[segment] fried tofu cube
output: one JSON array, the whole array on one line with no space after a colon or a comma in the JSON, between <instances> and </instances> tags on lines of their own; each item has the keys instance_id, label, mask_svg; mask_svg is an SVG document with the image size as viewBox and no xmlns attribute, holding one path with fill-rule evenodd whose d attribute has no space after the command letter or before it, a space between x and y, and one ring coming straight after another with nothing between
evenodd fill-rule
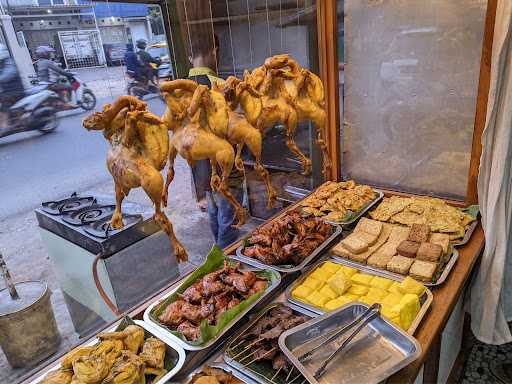
<instances>
[{"instance_id":1,"label":"fried tofu cube","mask_svg":"<svg viewBox=\"0 0 512 384\"><path fill-rule=\"evenodd\" d=\"M319 292L330 300L337 298L339 295L333 290L328 286L330 285L324 285L319 291Z\"/></svg>"},{"instance_id":2,"label":"fried tofu cube","mask_svg":"<svg viewBox=\"0 0 512 384\"><path fill-rule=\"evenodd\" d=\"M312 289L308 287L303 285L300 285L292 291L292 297L300 300L303 301L314 291Z\"/></svg>"},{"instance_id":3,"label":"fried tofu cube","mask_svg":"<svg viewBox=\"0 0 512 384\"><path fill-rule=\"evenodd\" d=\"M370 219L364 217L359 220L359 221L355 229L355 231L359 231L368 233L370 234L379 236L382 230L383 226L382 222Z\"/></svg>"},{"instance_id":4,"label":"fried tofu cube","mask_svg":"<svg viewBox=\"0 0 512 384\"><path fill-rule=\"evenodd\" d=\"M313 291L306 299L306 301L311 304L317 307L322 308L324 304L330 299L326 297L318 291Z\"/></svg>"},{"instance_id":5,"label":"fried tofu cube","mask_svg":"<svg viewBox=\"0 0 512 384\"><path fill-rule=\"evenodd\" d=\"M387 263L391 260L395 253L391 254L383 253L379 249L378 251L370 256L367 260L367 264L370 266L381 269L386 269Z\"/></svg>"},{"instance_id":6,"label":"fried tofu cube","mask_svg":"<svg viewBox=\"0 0 512 384\"><path fill-rule=\"evenodd\" d=\"M443 249L440 245L424 242L420 244L420 246L418 250L416 258L420 260L431 262L439 262L443 254Z\"/></svg>"},{"instance_id":7,"label":"fried tofu cube","mask_svg":"<svg viewBox=\"0 0 512 384\"><path fill-rule=\"evenodd\" d=\"M428 261L415 260L410 269L409 274L415 279L426 282L431 282L436 271L438 267L438 263L426 262Z\"/></svg>"},{"instance_id":8,"label":"fried tofu cube","mask_svg":"<svg viewBox=\"0 0 512 384\"><path fill-rule=\"evenodd\" d=\"M367 274L362 273L358 273L351 276L351 282L354 284L358 284L362 285L369 286L370 283L374 276Z\"/></svg>"},{"instance_id":9,"label":"fried tofu cube","mask_svg":"<svg viewBox=\"0 0 512 384\"><path fill-rule=\"evenodd\" d=\"M404 292L402 292L400 287L400 283L395 281L396 282L393 282L391 286L388 288L388 292L393 293L397 293L403 296Z\"/></svg>"},{"instance_id":10,"label":"fried tofu cube","mask_svg":"<svg viewBox=\"0 0 512 384\"><path fill-rule=\"evenodd\" d=\"M403 329L406 330L409 328L416 317L420 309L420 304L418 296L413 294L405 294L402 298L399 304L394 306L393 309L399 311L400 315L400 323Z\"/></svg>"},{"instance_id":11,"label":"fried tofu cube","mask_svg":"<svg viewBox=\"0 0 512 384\"><path fill-rule=\"evenodd\" d=\"M429 242L433 244L436 244L441 246L443 250L443 254L447 254L449 249L450 239L449 235L448 234L440 233L432 233L430 236Z\"/></svg>"},{"instance_id":12,"label":"fried tofu cube","mask_svg":"<svg viewBox=\"0 0 512 384\"><path fill-rule=\"evenodd\" d=\"M393 280L379 276L374 276L374 277L370 282L370 286L382 289L382 290L386 290L392 285L393 281Z\"/></svg>"},{"instance_id":13,"label":"fried tofu cube","mask_svg":"<svg viewBox=\"0 0 512 384\"><path fill-rule=\"evenodd\" d=\"M417 253L420 246L420 244L418 243L407 240L403 240L398 246L396 250L399 255L410 258L415 258Z\"/></svg>"},{"instance_id":14,"label":"fried tofu cube","mask_svg":"<svg viewBox=\"0 0 512 384\"><path fill-rule=\"evenodd\" d=\"M327 280L332 274L328 273L320 268L316 268L309 276L323 282L326 282Z\"/></svg>"},{"instance_id":15,"label":"fried tofu cube","mask_svg":"<svg viewBox=\"0 0 512 384\"><path fill-rule=\"evenodd\" d=\"M324 284L323 282L310 276L306 278L302 284L302 285L307 287L313 290L317 290L321 288Z\"/></svg>"},{"instance_id":16,"label":"fried tofu cube","mask_svg":"<svg viewBox=\"0 0 512 384\"><path fill-rule=\"evenodd\" d=\"M374 245L377 241L379 237L380 236L376 234L372 234L364 232L357 232L359 238L368 244L368 246L370 246Z\"/></svg>"},{"instance_id":17,"label":"fried tofu cube","mask_svg":"<svg viewBox=\"0 0 512 384\"><path fill-rule=\"evenodd\" d=\"M403 295L398 293L388 293L387 296L385 296L381 303L384 306L392 307L400 303L401 299L402 299Z\"/></svg>"},{"instance_id":18,"label":"fried tofu cube","mask_svg":"<svg viewBox=\"0 0 512 384\"><path fill-rule=\"evenodd\" d=\"M351 253L354 254L359 254L367 251L368 249L368 243L366 242L358 236L358 233L354 232L341 241L340 244L347 250Z\"/></svg>"},{"instance_id":19,"label":"fried tofu cube","mask_svg":"<svg viewBox=\"0 0 512 384\"><path fill-rule=\"evenodd\" d=\"M357 273L358 273L358 270L355 268L350 267L346 266L342 266L341 270L342 270L345 275L350 278L352 276Z\"/></svg>"},{"instance_id":20,"label":"fried tofu cube","mask_svg":"<svg viewBox=\"0 0 512 384\"><path fill-rule=\"evenodd\" d=\"M366 286L358 284L354 284L348 289L348 293L360 296L366 295L369 289L368 286Z\"/></svg>"},{"instance_id":21,"label":"fried tofu cube","mask_svg":"<svg viewBox=\"0 0 512 384\"><path fill-rule=\"evenodd\" d=\"M329 287L339 296L342 295L350 288L351 284L351 280L348 278L342 273L340 274L335 274L332 279L328 282Z\"/></svg>"},{"instance_id":22,"label":"fried tofu cube","mask_svg":"<svg viewBox=\"0 0 512 384\"><path fill-rule=\"evenodd\" d=\"M328 311L332 311L340 307L341 307L342 304L340 304L339 298L337 298L327 302L324 306L324 309Z\"/></svg>"},{"instance_id":23,"label":"fried tofu cube","mask_svg":"<svg viewBox=\"0 0 512 384\"><path fill-rule=\"evenodd\" d=\"M338 299L349 300L348 302L352 302L358 300L360 296L360 295L353 294L349 292L339 297L338 298Z\"/></svg>"},{"instance_id":24,"label":"fried tofu cube","mask_svg":"<svg viewBox=\"0 0 512 384\"><path fill-rule=\"evenodd\" d=\"M366 297L370 298L380 303L388 294L388 292L382 289L374 287L370 287L367 294L366 293Z\"/></svg>"},{"instance_id":25,"label":"fried tofu cube","mask_svg":"<svg viewBox=\"0 0 512 384\"><path fill-rule=\"evenodd\" d=\"M399 284L398 285L398 290L403 294L414 294L420 297L426 290L426 287L422 284L414 279L408 276Z\"/></svg>"},{"instance_id":26,"label":"fried tofu cube","mask_svg":"<svg viewBox=\"0 0 512 384\"><path fill-rule=\"evenodd\" d=\"M410 258L398 255L395 255L390 261L387 265L387 268L389 271L405 275L408 273L411 266L414 260Z\"/></svg>"},{"instance_id":27,"label":"fried tofu cube","mask_svg":"<svg viewBox=\"0 0 512 384\"><path fill-rule=\"evenodd\" d=\"M340 270L342 266L340 264L328 261L323 264L321 268L322 270L327 272L331 274L332 275L336 273Z\"/></svg>"},{"instance_id":28,"label":"fried tofu cube","mask_svg":"<svg viewBox=\"0 0 512 384\"><path fill-rule=\"evenodd\" d=\"M423 242L427 242L430 236L430 232L431 230L429 225L425 224L413 224L410 231L408 238L409 241L420 243Z\"/></svg>"},{"instance_id":29,"label":"fried tofu cube","mask_svg":"<svg viewBox=\"0 0 512 384\"><path fill-rule=\"evenodd\" d=\"M374 297L370 297L366 295L364 296L359 297L358 301L359 301L370 306L376 303L378 301L373 298Z\"/></svg>"}]
</instances>

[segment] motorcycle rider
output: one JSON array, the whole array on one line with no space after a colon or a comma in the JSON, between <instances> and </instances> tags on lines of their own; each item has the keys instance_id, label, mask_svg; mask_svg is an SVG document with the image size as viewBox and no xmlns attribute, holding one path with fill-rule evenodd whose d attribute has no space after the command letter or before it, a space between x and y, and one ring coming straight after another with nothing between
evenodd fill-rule
<instances>
[{"instance_id":1,"label":"motorcycle rider","mask_svg":"<svg viewBox=\"0 0 512 384\"><path fill-rule=\"evenodd\" d=\"M0 43L0 129L7 129L9 124L9 108L24 96L24 87L16 64L11 56L8 48L4 45Z\"/></svg>"},{"instance_id":2,"label":"motorcycle rider","mask_svg":"<svg viewBox=\"0 0 512 384\"><path fill-rule=\"evenodd\" d=\"M35 54L38 60L36 61L37 75L40 82L50 83L49 89L54 91L61 95L61 99L65 100L61 94L69 89L67 85L57 83L58 76L65 76L70 82L73 77L73 75L59 67L55 62L51 60L51 55L56 52L54 49L48 46L40 46L36 48Z\"/></svg>"},{"instance_id":3,"label":"motorcycle rider","mask_svg":"<svg viewBox=\"0 0 512 384\"><path fill-rule=\"evenodd\" d=\"M143 39L136 40L136 45L138 49L137 54L136 52L139 62L140 66L139 73L140 77L144 79L153 81L155 75L155 71L151 65L153 62L157 67L161 64L160 60L153 57L145 50L147 46L147 42Z\"/></svg>"},{"instance_id":4,"label":"motorcycle rider","mask_svg":"<svg viewBox=\"0 0 512 384\"><path fill-rule=\"evenodd\" d=\"M129 43L129 44L126 45L126 51L124 57L124 61L126 66L126 70L129 72L133 73L135 79L138 79L139 75L139 71L140 67L137 55L134 51L133 45Z\"/></svg>"}]
</instances>

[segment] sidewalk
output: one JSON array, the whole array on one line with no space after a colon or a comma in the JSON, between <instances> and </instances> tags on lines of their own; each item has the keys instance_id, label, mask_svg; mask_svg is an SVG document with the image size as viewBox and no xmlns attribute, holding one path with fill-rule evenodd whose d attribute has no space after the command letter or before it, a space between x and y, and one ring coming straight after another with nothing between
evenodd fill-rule
<instances>
[{"instance_id":1,"label":"sidewalk","mask_svg":"<svg viewBox=\"0 0 512 384\"><path fill-rule=\"evenodd\" d=\"M73 69L77 74L80 79L86 83L96 96L97 99L108 97L114 97L126 93L127 83L128 79L125 74L125 66L117 66L113 67L101 67L77 69Z\"/></svg>"}]
</instances>

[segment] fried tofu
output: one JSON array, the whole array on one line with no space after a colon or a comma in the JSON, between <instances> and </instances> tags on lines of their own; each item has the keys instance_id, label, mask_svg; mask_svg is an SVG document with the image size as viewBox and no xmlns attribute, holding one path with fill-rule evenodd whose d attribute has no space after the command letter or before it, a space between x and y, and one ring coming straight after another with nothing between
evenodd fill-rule
<instances>
[{"instance_id":1,"label":"fried tofu","mask_svg":"<svg viewBox=\"0 0 512 384\"><path fill-rule=\"evenodd\" d=\"M308 287L303 285L300 285L292 291L292 297L300 300L303 301L314 291L312 289Z\"/></svg>"},{"instance_id":2,"label":"fried tofu","mask_svg":"<svg viewBox=\"0 0 512 384\"><path fill-rule=\"evenodd\" d=\"M358 273L351 277L351 280L352 284L358 284L362 285L369 286L371 281L373 278L373 276L368 274Z\"/></svg>"},{"instance_id":3,"label":"fried tofu","mask_svg":"<svg viewBox=\"0 0 512 384\"><path fill-rule=\"evenodd\" d=\"M403 240L398 246L396 250L399 255L410 258L415 258L417 253L420 246L420 244L419 243L407 240Z\"/></svg>"},{"instance_id":4,"label":"fried tofu","mask_svg":"<svg viewBox=\"0 0 512 384\"><path fill-rule=\"evenodd\" d=\"M375 220L372 220L364 217L359 220L359 221L354 231L357 232L365 232L369 234L376 235L377 237L379 236L381 232L383 227L383 223Z\"/></svg>"},{"instance_id":5,"label":"fried tofu","mask_svg":"<svg viewBox=\"0 0 512 384\"><path fill-rule=\"evenodd\" d=\"M324 284L323 282L310 276L306 278L302 284L303 285L313 290L317 290L321 288Z\"/></svg>"},{"instance_id":6,"label":"fried tofu","mask_svg":"<svg viewBox=\"0 0 512 384\"><path fill-rule=\"evenodd\" d=\"M427 242L430 236L430 232L431 230L429 225L425 224L413 224L410 231L408 238L409 241L420 243L423 242Z\"/></svg>"},{"instance_id":7,"label":"fried tofu","mask_svg":"<svg viewBox=\"0 0 512 384\"><path fill-rule=\"evenodd\" d=\"M350 297L341 296L337 298L328 302L324 305L324 308L329 311L331 311L341 307L347 304L349 304L356 300Z\"/></svg>"},{"instance_id":8,"label":"fried tofu","mask_svg":"<svg viewBox=\"0 0 512 384\"><path fill-rule=\"evenodd\" d=\"M379 237L379 235L367 233L365 232L357 232L358 237L365 242L370 246L374 245L377 241Z\"/></svg>"},{"instance_id":9,"label":"fried tofu","mask_svg":"<svg viewBox=\"0 0 512 384\"><path fill-rule=\"evenodd\" d=\"M387 268L389 271L405 275L407 275L412 264L414 260L410 258L398 255L395 255L390 261L387 265Z\"/></svg>"},{"instance_id":10,"label":"fried tofu","mask_svg":"<svg viewBox=\"0 0 512 384\"><path fill-rule=\"evenodd\" d=\"M389 238L388 242L391 243L400 244L403 240L407 240L408 237L410 232L410 227L400 226L396 225L398 226L393 226L393 227L389 236Z\"/></svg>"},{"instance_id":11,"label":"fried tofu","mask_svg":"<svg viewBox=\"0 0 512 384\"><path fill-rule=\"evenodd\" d=\"M379 276L375 276L370 282L370 286L384 290L386 290L392 285L393 281L387 278Z\"/></svg>"},{"instance_id":12,"label":"fried tofu","mask_svg":"<svg viewBox=\"0 0 512 384\"><path fill-rule=\"evenodd\" d=\"M409 273L412 278L425 282L432 282L435 273L438 267L438 264L426 261L415 260L410 269Z\"/></svg>"},{"instance_id":13,"label":"fried tofu","mask_svg":"<svg viewBox=\"0 0 512 384\"><path fill-rule=\"evenodd\" d=\"M354 284L348 289L348 293L351 294L358 296L366 295L369 289L368 286L358 284Z\"/></svg>"},{"instance_id":14,"label":"fried tofu","mask_svg":"<svg viewBox=\"0 0 512 384\"><path fill-rule=\"evenodd\" d=\"M339 296L341 296L331 289L329 285L324 285L319 291L322 295L326 297L330 300L337 298Z\"/></svg>"},{"instance_id":15,"label":"fried tofu","mask_svg":"<svg viewBox=\"0 0 512 384\"><path fill-rule=\"evenodd\" d=\"M351 253L354 254L359 254L364 252L368 250L368 244L364 240L359 237L357 233L352 233L340 242L341 245Z\"/></svg>"},{"instance_id":16,"label":"fried tofu","mask_svg":"<svg viewBox=\"0 0 512 384\"><path fill-rule=\"evenodd\" d=\"M403 294L416 294L417 296L421 296L425 291L426 290L425 286L408 275L398 286L398 290Z\"/></svg>"},{"instance_id":17,"label":"fried tofu","mask_svg":"<svg viewBox=\"0 0 512 384\"><path fill-rule=\"evenodd\" d=\"M338 274L336 274L332 280L331 278L328 283L329 287L338 295L342 295L350 288L351 284L351 280L342 273Z\"/></svg>"},{"instance_id":18,"label":"fried tofu","mask_svg":"<svg viewBox=\"0 0 512 384\"><path fill-rule=\"evenodd\" d=\"M445 254L447 254L449 249L450 240L450 236L448 234L442 233L432 233L430 236L429 242L435 244L439 245L442 247L444 255Z\"/></svg>"},{"instance_id":19,"label":"fried tofu","mask_svg":"<svg viewBox=\"0 0 512 384\"><path fill-rule=\"evenodd\" d=\"M395 254L389 255L391 254L381 253L380 250L379 250L368 258L367 260L367 264L373 267L381 269L386 269L386 267L388 263L392 258Z\"/></svg>"},{"instance_id":20,"label":"fried tofu","mask_svg":"<svg viewBox=\"0 0 512 384\"><path fill-rule=\"evenodd\" d=\"M416 255L417 260L421 260L425 261L434 262L436 263L440 261L443 253L443 249L440 245L424 242L420 244L420 245Z\"/></svg>"}]
</instances>

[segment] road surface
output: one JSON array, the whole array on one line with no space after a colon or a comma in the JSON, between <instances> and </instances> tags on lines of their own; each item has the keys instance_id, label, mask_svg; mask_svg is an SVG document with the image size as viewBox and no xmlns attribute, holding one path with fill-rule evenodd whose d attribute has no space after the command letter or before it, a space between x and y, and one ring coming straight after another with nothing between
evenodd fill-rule
<instances>
[{"instance_id":1,"label":"road surface","mask_svg":"<svg viewBox=\"0 0 512 384\"><path fill-rule=\"evenodd\" d=\"M0 139L0 178L2 187L0 187L0 220L31 210L40 205L44 201L53 200L70 194L75 191L83 191L111 179L105 162L108 145L101 132L89 132L82 128L81 122L86 112L60 118L57 130L49 134L42 134L36 131L17 134ZM148 108L157 115L162 115L165 106L161 99L156 98L148 101ZM109 100L98 100L98 109Z\"/></svg>"}]
</instances>

